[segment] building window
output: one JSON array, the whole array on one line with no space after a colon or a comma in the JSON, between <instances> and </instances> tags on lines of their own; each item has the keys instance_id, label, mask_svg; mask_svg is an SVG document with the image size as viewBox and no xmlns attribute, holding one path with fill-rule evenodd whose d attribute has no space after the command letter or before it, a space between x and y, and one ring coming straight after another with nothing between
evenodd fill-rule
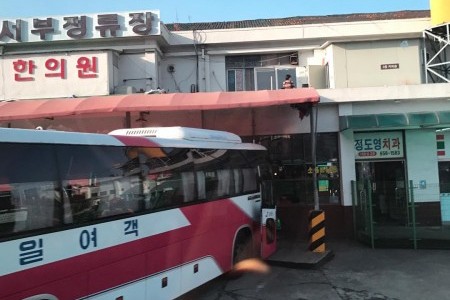
<instances>
[{"instance_id":1,"label":"building window","mask_svg":"<svg viewBox=\"0 0 450 300\"><path fill-rule=\"evenodd\" d=\"M317 176L320 203L325 204L338 204L340 193L340 169L338 159L338 137L337 133L317 133L316 167L315 171L312 164L311 145L310 134L275 135L261 136L255 137L255 141L268 149L268 159L271 166L271 170L274 186L274 196L276 201L284 201L290 204L313 204L313 172L316 172ZM251 141L254 138L243 138L243 140Z\"/></svg>"},{"instance_id":2,"label":"building window","mask_svg":"<svg viewBox=\"0 0 450 300\"><path fill-rule=\"evenodd\" d=\"M227 91L243 91L280 89L284 80L286 75L290 74L295 80L296 76L296 69L290 65L290 58L291 54L276 54L272 55L260 55L238 56L232 56L226 57L227 85Z\"/></svg>"},{"instance_id":3,"label":"building window","mask_svg":"<svg viewBox=\"0 0 450 300\"><path fill-rule=\"evenodd\" d=\"M227 91L250 91L255 90L254 85L254 70L249 68L247 69L231 69L227 70Z\"/></svg>"}]
</instances>

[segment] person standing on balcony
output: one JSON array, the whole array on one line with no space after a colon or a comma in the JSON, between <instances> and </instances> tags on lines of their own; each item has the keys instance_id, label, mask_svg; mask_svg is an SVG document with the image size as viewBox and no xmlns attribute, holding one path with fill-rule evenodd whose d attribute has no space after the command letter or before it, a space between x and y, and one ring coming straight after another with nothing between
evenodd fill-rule
<instances>
[{"instance_id":1,"label":"person standing on balcony","mask_svg":"<svg viewBox=\"0 0 450 300\"><path fill-rule=\"evenodd\" d=\"M290 74L287 74L284 81L283 80L282 87L284 89L288 89L295 88L294 82L292 81L291 76Z\"/></svg>"}]
</instances>

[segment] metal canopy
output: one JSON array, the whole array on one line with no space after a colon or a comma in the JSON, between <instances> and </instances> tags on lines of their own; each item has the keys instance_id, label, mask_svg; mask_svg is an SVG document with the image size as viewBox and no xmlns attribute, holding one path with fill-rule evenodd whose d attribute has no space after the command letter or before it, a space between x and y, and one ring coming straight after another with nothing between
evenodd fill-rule
<instances>
[{"instance_id":1,"label":"metal canopy","mask_svg":"<svg viewBox=\"0 0 450 300\"><path fill-rule=\"evenodd\" d=\"M312 88L299 88L297 89L273 90L237 92L182 93L166 94L137 94L102 96L96 96L84 98L43 99L10 101L0 102L0 121L58 117L92 114L103 114L123 112L162 111L201 110L215 110L237 108L248 108L307 103L318 103L320 98L316 90Z\"/></svg>"},{"instance_id":2,"label":"metal canopy","mask_svg":"<svg viewBox=\"0 0 450 300\"><path fill-rule=\"evenodd\" d=\"M417 112L403 113L381 114L361 115L339 116L340 130L353 129L363 129L386 128L406 128L435 127L450 126L450 111L441 111L437 112Z\"/></svg>"}]
</instances>

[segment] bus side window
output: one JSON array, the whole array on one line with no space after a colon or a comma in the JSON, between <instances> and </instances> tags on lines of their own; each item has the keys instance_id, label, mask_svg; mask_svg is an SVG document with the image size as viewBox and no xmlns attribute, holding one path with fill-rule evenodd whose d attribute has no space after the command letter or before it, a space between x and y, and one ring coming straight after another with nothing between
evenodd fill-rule
<instances>
[{"instance_id":1,"label":"bus side window","mask_svg":"<svg viewBox=\"0 0 450 300\"><path fill-rule=\"evenodd\" d=\"M194 172L182 172L181 175L182 180L182 184L183 202L190 202L195 200L195 177Z\"/></svg>"},{"instance_id":2,"label":"bus side window","mask_svg":"<svg viewBox=\"0 0 450 300\"><path fill-rule=\"evenodd\" d=\"M56 188L56 184L47 182L38 182L31 184L23 185L23 192L25 196L24 200L27 210L27 230L37 229L60 225L62 221L61 218L63 216L62 211L63 207L60 196Z\"/></svg>"},{"instance_id":3,"label":"bus side window","mask_svg":"<svg viewBox=\"0 0 450 300\"><path fill-rule=\"evenodd\" d=\"M63 220L64 224L69 224L73 223L73 221L72 210L69 196L67 191L65 188L61 188L60 190L59 188L59 193L62 200L63 210Z\"/></svg>"},{"instance_id":4,"label":"bus side window","mask_svg":"<svg viewBox=\"0 0 450 300\"><path fill-rule=\"evenodd\" d=\"M113 197L108 203L108 208L104 209L101 213L101 217L111 216L130 213L133 213L133 210L127 207L126 201L123 198L119 197Z\"/></svg>"},{"instance_id":5,"label":"bus side window","mask_svg":"<svg viewBox=\"0 0 450 300\"><path fill-rule=\"evenodd\" d=\"M217 199L218 195L218 181L217 172L215 171L206 171L205 174L205 178L206 196L207 200L210 200Z\"/></svg>"},{"instance_id":6,"label":"bus side window","mask_svg":"<svg viewBox=\"0 0 450 300\"><path fill-rule=\"evenodd\" d=\"M243 190L243 179L241 169L233 169L234 187L234 192L237 196L238 195L242 194Z\"/></svg>"},{"instance_id":7,"label":"bus side window","mask_svg":"<svg viewBox=\"0 0 450 300\"><path fill-rule=\"evenodd\" d=\"M203 171L198 171L196 172L197 186L197 192L198 198L199 200L203 200L206 199L206 190L205 179L205 175Z\"/></svg>"},{"instance_id":8,"label":"bus side window","mask_svg":"<svg viewBox=\"0 0 450 300\"><path fill-rule=\"evenodd\" d=\"M155 192L154 193L156 186L156 181L152 180L148 178L145 178L142 183L143 183L143 189L144 205L144 209L150 209L152 208L152 204L156 197Z\"/></svg>"},{"instance_id":9,"label":"bus side window","mask_svg":"<svg viewBox=\"0 0 450 300\"><path fill-rule=\"evenodd\" d=\"M9 203L7 208L0 210L0 231L5 233L20 232L27 230L40 229L59 225L62 223L63 207L60 196L55 183L49 182L37 182L33 183L15 183L11 185L11 190L8 194L8 201L4 201L5 197L0 198L3 203Z\"/></svg>"},{"instance_id":10,"label":"bus side window","mask_svg":"<svg viewBox=\"0 0 450 300\"><path fill-rule=\"evenodd\" d=\"M136 149L127 147L80 145L72 146L58 145L58 158L59 174L61 174L70 204L71 211L74 223L81 223L93 221L106 215L117 214L109 208L115 206L115 199L122 199L127 211L138 212L144 208L145 193L143 191L143 184L140 159L137 155Z\"/></svg>"},{"instance_id":11,"label":"bus side window","mask_svg":"<svg viewBox=\"0 0 450 300\"><path fill-rule=\"evenodd\" d=\"M14 233L18 233L36 229L46 228L59 225L62 217L62 207L55 197L55 191L58 186L58 174L56 170L54 151L54 146L46 144L18 143L0 143L0 156L4 158L0 166L0 188L5 191L1 200L0 215L0 231L5 234Z\"/></svg>"},{"instance_id":12,"label":"bus side window","mask_svg":"<svg viewBox=\"0 0 450 300\"><path fill-rule=\"evenodd\" d=\"M246 168L242 170L243 178L243 191L246 192L256 192L257 190L257 173L255 168Z\"/></svg>"},{"instance_id":13,"label":"bus side window","mask_svg":"<svg viewBox=\"0 0 450 300\"><path fill-rule=\"evenodd\" d=\"M14 201L13 197L13 193L12 187L8 184L0 184L0 234L5 233L9 233L14 232L17 227L16 207L13 203ZM5 181L0 179L0 182L5 182ZM19 223L24 223L23 221ZM26 211L25 212L26 215Z\"/></svg>"},{"instance_id":14,"label":"bus side window","mask_svg":"<svg viewBox=\"0 0 450 300\"><path fill-rule=\"evenodd\" d=\"M175 192L173 188L169 187L167 188L162 189L164 190L156 190L153 199L151 208L156 209L168 207L172 206L172 200L174 196Z\"/></svg>"},{"instance_id":15,"label":"bus side window","mask_svg":"<svg viewBox=\"0 0 450 300\"><path fill-rule=\"evenodd\" d=\"M227 169L222 169L224 170L219 170L217 171L218 179L218 196L227 196L231 195L231 170Z\"/></svg>"}]
</instances>

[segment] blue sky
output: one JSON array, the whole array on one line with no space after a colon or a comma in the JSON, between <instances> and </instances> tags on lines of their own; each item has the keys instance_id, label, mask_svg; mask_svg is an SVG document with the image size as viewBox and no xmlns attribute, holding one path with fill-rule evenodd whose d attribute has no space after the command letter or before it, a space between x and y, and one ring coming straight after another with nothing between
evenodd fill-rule
<instances>
[{"instance_id":1,"label":"blue sky","mask_svg":"<svg viewBox=\"0 0 450 300\"><path fill-rule=\"evenodd\" d=\"M322 0L318 1L294 0L287 1L277 0L166 0L159 1L145 0L23 0L0 0L0 19L8 19L66 15L70 14L116 12L124 12L136 10L148 10L159 9L163 23L171 23L230 21L266 18L278 18L294 16L323 15L365 12L382 12L402 10L414 10L429 9L430 0Z\"/></svg>"}]
</instances>

